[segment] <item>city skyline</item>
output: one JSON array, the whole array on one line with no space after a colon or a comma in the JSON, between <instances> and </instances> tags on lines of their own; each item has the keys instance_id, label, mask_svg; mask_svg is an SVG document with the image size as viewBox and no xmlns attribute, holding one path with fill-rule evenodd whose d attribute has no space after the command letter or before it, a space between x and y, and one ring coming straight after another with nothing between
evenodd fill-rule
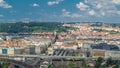
<instances>
[{"instance_id":1,"label":"city skyline","mask_svg":"<svg viewBox=\"0 0 120 68\"><path fill-rule=\"evenodd\" d=\"M49 22L97 22L114 23L120 23L120 5L120 1L118 0L18 0L0 0L0 22L10 22L27 21L32 21Z\"/></svg>"}]
</instances>

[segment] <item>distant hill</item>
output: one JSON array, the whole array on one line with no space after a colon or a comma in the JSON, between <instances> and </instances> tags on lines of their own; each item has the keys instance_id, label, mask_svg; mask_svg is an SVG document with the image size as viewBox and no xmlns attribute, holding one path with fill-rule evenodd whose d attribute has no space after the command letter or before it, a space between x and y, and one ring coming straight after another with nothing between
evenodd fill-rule
<instances>
[{"instance_id":1,"label":"distant hill","mask_svg":"<svg viewBox=\"0 0 120 68\"><path fill-rule=\"evenodd\" d=\"M51 32L55 31L60 32L65 32L69 29L71 29L71 27L66 27L62 26L63 24L63 23L49 22L32 22L28 23L18 22L16 23L0 23L0 32L14 33L27 32L48 32L46 31Z\"/></svg>"}]
</instances>

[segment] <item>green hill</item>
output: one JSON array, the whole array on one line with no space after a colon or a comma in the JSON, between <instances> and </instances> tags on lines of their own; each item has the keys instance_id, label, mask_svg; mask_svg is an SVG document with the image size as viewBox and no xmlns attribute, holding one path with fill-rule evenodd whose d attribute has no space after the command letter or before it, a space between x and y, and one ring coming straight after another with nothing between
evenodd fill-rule
<instances>
[{"instance_id":1,"label":"green hill","mask_svg":"<svg viewBox=\"0 0 120 68\"><path fill-rule=\"evenodd\" d=\"M69 29L71 29L71 27L66 27L62 26L63 24L64 23L50 22L32 22L28 23L18 22L16 23L0 23L0 32L14 33L27 32L51 32L55 31L60 32L65 32Z\"/></svg>"}]
</instances>

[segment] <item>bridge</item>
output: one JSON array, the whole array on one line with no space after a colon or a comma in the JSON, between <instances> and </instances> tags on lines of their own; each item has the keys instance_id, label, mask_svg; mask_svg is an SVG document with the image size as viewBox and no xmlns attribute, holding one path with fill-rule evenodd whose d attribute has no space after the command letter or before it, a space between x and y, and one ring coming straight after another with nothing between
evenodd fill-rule
<instances>
[{"instance_id":1,"label":"bridge","mask_svg":"<svg viewBox=\"0 0 120 68\"><path fill-rule=\"evenodd\" d=\"M1 58L16 58L19 57L19 58L41 58L41 59L97 59L97 57L94 58L94 57L81 57L81 56L47 56L47 55L21 55L21 54L8 55L8 54L5 54L5 55L0 55ZM119 60L120 59L120 57L112 57L112 59L114 59L114 60L116 59L116 60ZM107 59L107 58L104 58L104 59ZM109 58L109 57L108 58Z\"/></svg>"},{"instance_id":2,"label":"bridge","mask_svg":"<svg viewBox=\"0 0 120 68\"><path fill-rule=\"evenodd\" d=\"M38 60L34 62L31 64L29 64L23 61L18 61L13 58L20 58L25 60L27 58L35 58L44 59L55 60L59 60L57 59L61 60L62 59L69 60L73 59L71 60L80 60L78 61L85 59L83 60L93 59L91 60L95 60L98 58L88 57L74 56L51 56L37 55L24 55L17 54L13 55L0 55L0 59L1 61L5 61L16 64L21 67L26 68L37 68L37 64L39 64L40 60ZM115 57L111 59L116 60L120 60L119 58L120 58L120 57L119 57ZM105 60L109 58L104 58Z\"/></svg>"},{"instance_id":3,"label":"bridge","mask_svg":"<svg viewBox=\"0 0 120 68\"><path fill-rule=\"evenodd\" d=\"M20 67L21 68L34 68L34 66L32 65L30 65L24 62L14 60L6 58L0 58L0 61L2 61L6 62L11 63Z\"/></svg>"},{"instance_id":4,"label":"bridge","mask_svg":"<svg viewBox=\"0 0 120 68\"><path fill-rule=\"evenodd\" d=\"M39 60L35 61L31 64L25 62L26 58L37 58L42 59L45 60L43 59L56 60L60 60L67 59L65 60L77 59L82 60L80 59L85 59L85 58L77 56L51 56L37 55L19 55L21 54L10 55L4 54L6 55L0 55L0 61L5 61L11 63L12 63L19 66L23 68L38 68L39 62L42 60ZM19 61L14 59L16 58L20 58L20 60Z\"/></svg>"},{"instance_id":5,"label":"bridge","mask_svg":"<svg viewBox=\"0 0 120 68\"><path fill-rule=\"evenodd\" d=\"M6 55L0 55L0 57L7 57L5 58L15 57L28 58L35 58L48 59L48 58L53 59L59 59L64 58L64 59L68 58L75 59L85 59L85 57L75 56L52 56L40 55L22 55L18 54L10 55L4 54Z\"/></svg>"},{"instance_id":6,"label":"bridge","mask_svg":"<svg viewBox=\"0 0 120 68\"><path fill-rule=\"evenodd\" d=\"M31 57L26 56L28 57L18 56L20 55L15 56L11 55L13 56L9 55L0 55L0 61L4 62L11 63L20 67L21 68L38 68L40 66L38 66L40 61L41 61L39 57L39 59L37 58L34 62L30 63L26 62L26 59ZM31 58L35 58L37 57L33 57ZM18 58L20 59L17 59Z\"/></svg>"}]
</instances>

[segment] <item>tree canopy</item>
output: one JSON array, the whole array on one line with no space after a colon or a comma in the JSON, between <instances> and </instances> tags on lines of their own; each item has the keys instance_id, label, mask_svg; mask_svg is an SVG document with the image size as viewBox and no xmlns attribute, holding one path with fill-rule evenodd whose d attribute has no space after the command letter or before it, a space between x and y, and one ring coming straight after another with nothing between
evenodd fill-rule
<instances>
[{"instance_id":1,"label":"tree canopy","mask_svg":"<svg viewBox=\"0 0 120 68\"><path fill-rule=\"evenodd\" d=\"M60 32L66 32L68 28L69 29L72 27L66 27L62 26L63 24L64 23L50 22L32 22L28 23L19 22L15 23L0 23L0 32L14 33L27 32L51 32L55 31Z\"/></svg>"}]
</instances>

